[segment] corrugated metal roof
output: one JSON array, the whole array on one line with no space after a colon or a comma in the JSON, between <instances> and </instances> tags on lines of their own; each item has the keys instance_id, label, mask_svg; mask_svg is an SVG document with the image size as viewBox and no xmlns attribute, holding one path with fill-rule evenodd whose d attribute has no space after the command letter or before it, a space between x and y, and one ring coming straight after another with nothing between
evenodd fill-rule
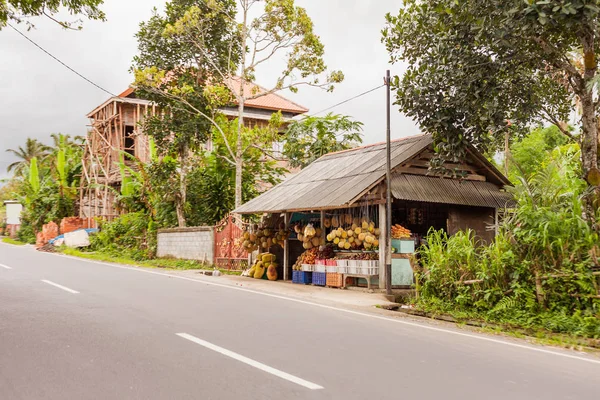
<instances>
[{"instance_id":1,"label":"corrugated metal roof","mask_svg":"<svg viewBox=\"0 0 600 400\"><path fill-rule=\"evenodd\" d=\"M415 201L473 206L497 208L503 208L513 203L512 196L507 193L502 191L494 183L475 181L454 179L431 176L414 175L394 173L392 175L391 189L393 197L397 199Z\"/></svg>"},{"instance_id":2,"label":"corrugated metal roof","mask_svg":"<svg viewBox=\"0 0 600 400\"><path fill-rule=\"evenodd\" d=\"M238 208L235 212L244 214L324 209L342 207L350 204L365 191L385 177L386 151L385 142L377 144L328 154L320 158L295 175ZM392 168L394 168L415 155L432 143L431 135L419 135L396 140L391 143Z\"/></svg>"}]
</instances>

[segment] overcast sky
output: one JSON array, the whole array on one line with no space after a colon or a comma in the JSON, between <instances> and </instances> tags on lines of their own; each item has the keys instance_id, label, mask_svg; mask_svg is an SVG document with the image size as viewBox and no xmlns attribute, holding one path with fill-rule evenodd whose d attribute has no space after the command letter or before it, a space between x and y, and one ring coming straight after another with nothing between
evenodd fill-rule
<instances>
[{"instance_id":1,"label":"overcast sky","mask_svg":"<svg viewBox=\"0 0 600 400\"><path fill-rule=\"evenodd\" d=\"M6 150L23 144L28 136L50 143L50 133L57 132L73 135L85 135L88 122L85 115L110 96L88 83L61 65L20 36L7 26L0 31L0 88L2 101L0 109L0 178L6 178L6 167L14 160ZM386 68L392 69L392 75L403 73L402 66L389 64L387 52L379 40L386 12L396 13L401 5L402 0L296 0L297 4L306 8L314 23L316 33L320 35L325 47L325 61L331 69L342 69L346 79L331 94L312 88L303 88L296 94L288 92L283 95L310 109L309 114L319 111L383 83ZM165 1L153 0L106 0L102 8L108 17L106 22L84 21L83 31L65 30L49 20L34 19L35 28L27 32L24 25L17 25L26 35L74 69L116 95L125 89L133 78L128 71L138 46L134 37L140 22L149 19L153 7L163 10ZM385 140L385 90L380 89L367 95L335 108L331 112L349 115L364 123L364 142L371 143ZM419 130L414 123L402 115L394 108L392 112L392 138L416 134ZM273 84L278 71L276 62L257 71L257 83L269 87Z\"/></svg>"}]
</instances>

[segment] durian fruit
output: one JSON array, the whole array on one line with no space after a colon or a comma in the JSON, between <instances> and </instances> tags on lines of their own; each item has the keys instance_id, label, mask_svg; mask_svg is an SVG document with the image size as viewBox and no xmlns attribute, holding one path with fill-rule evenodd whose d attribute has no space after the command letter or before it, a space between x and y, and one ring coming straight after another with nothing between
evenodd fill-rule
<instances>
[{"instance_id":1,"label":"durian fruit","mask_svg":"<svg viewBox=\"0 0 600 400\"><path fill-rule=\"evenodd\" d=\"M311 242L309 241L303 243L303 248L307 250L311 249L313 246Z\"/></svg>"},{"instance_id":2,"label":"durian fruit","mask_svg":"<svg viewBox=\"0 0 600 400\"><path fill-rule=\"evenodd\" d=\"M304 236L312 238L313 237L316 235L316 230L313 225L309 223L305 228L304 231Z\"/></svg>"},{"instance_id":3,"label":"durian fruit","mask_svg":"<svg viewBox=\"0 0 600 400\"><path fill-rule=\"evenodd\" d=\"M297 236L298 240L300 241L304 241L305 238L303 234L299 233Z\"/></svg>"},{"instance_id":4,"label":"durian fruit","mask_svg":"<svg viewBox=\"0 0 600 400\"><path fill-rule=\"evenodd\" d=\"M319 246L321 241L321 238L316 236L311 239L312 246L313 245L315 247Z\"/></svg>"},{"instance_id":5,"label":"durian fruit","mask_svg":"<svg viewBox=\"0 0 600 400\"><path fill-rule=\"evenodd\" d=\"M256 265L253 265L250 269L248 273L249 278L250 277L253 277L256 270Z\"/></svg>"},{"instance_id":6,"label":"durian fruit","mask_svg":"<svg viewBox=\"0 0 600 400\"><path fill-rule=\"evenodd\" d=\"M375 228L374 233L375 235L379 237L381 233L380 229L379 228Z\"/></svg>"},{"instance_id":7,"label":"durian fruit","mask_svg":"<svg viewBox=\"0 0 600 400\"><path fill-rule=\"evenodd\" d=\"M324 218L323 223L324 227L329 228L331 227L331 219L329 218Z\"/></svg>"},{"instance_id":8,"label":"durian fruit","mask_svg":"<svg viewBox=\"0 0 600 400\"><path fill-rule=\"evenodd\" d=\"M351 225L353 221L352 215L350 214L345 214L345 224L347 225Z\"/></svg>"},{"instance_id":9,"label":"durian fruit","mask_svg":"<svg viewBox=\"0 0 600 400\"><path fill-rule=\"evenodd\" d=\"M331 220L331 226L335 228L338 228L340 225L339 219L337 215L334 215Z\"/></svg>"},{"instance_id":10,"label":"durian fruit","mask_svg":"<svg viewBox=\"0 0 600 400\"><path fill-rule=\"evenodd\" d=\"M296 224L294 227L294 229L295 233L300 234L303 230L301 224Z\"/></svg>"},{"instance_id":11,"label":"durian fruit","mask_svg":"<svg viewBox=\"0 0 600 400\"><path fill-rule=\"evenodd\" d=\"M315 228L315 234L314 236L320 237L322 234L323 233L321 228L317 227L319 228Z\"/></svg>"},{"instance_id":12,"label":"durian fruit","mask_svg":"<svg viewBox=\"0 0 600 400\"><path fill-rule=\"evenodd\" d=\"M352 225L353 223L353 229L354 229L360 225L360 219L358 217L354 217L353 220Z\"/></svg>"}]
</instances>

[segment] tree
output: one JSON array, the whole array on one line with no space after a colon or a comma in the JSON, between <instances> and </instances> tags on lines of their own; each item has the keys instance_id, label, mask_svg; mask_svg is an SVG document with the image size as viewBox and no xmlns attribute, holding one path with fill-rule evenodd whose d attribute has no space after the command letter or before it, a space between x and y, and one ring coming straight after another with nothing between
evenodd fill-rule
<instances>
[{"instance_id":1,"label":"tree","mask_svg":"<svg viewBox=\"0 0 600 400\"><path fill-rule=\"evenodd\" d=\"M516 176L521 176L528 178L534 175L537 171L542 169L554 149L567 143L570 140L555 126L539 127L534 129L526 136L518 141L513 142L511 145L508 159L505 158L504 163L508 163L509 176L513 182Z\"/></svg>"},{"instance_id":2,"label":"tree","mask_svg":"<svg viewBox=\"0 0 600 400\"><path fill-rule=\"evenodd\" d=\"M352 121L349 116L334 115L330 113L323 117L309 117L293 122L289 125L285 135L285 142L283 148L283 154L289 161L290 166L303 168L327 153L349 149L355 147L362 142L361 132L363 124L357 121Z\"/></svg>"},{"instance_id":3,"label":"tree","mask_svg":"<svg viewBox=\"0 0 600 400\"><path fill-rule=\"evenodd\" d=\"M432 133L442 159L455 159L464 156L468 142L483 149L501 141L507 131L514 135L524 135L532 123L551 122L566 136L573 136L564 122L577 107L581 114L579 125L583 174L590 186L600 185L600 172L598 168L598 136L597 113L599 103L594 86L597 81L598 26L600 9L597 1L470 0L458 2L453 0L407 0L397 16L388 15L382 39L390 54L392 62L403 61L408 63L408 69L402 78L394 77L393 85L400 110L417 121L422 129Z\"/></svg>"},{"instance_id":4,"label":"tree","mask_svg":"<svg viewBox=\"0 0 600 400\"><path fill-rule=\"evenodd\" d=\"M32 159L35 158L42 160L48 155L50 148L37 140L38 139L27 138L26 142L24 147L20 146L16 149L7 149L6 151L11 153L20 159L10 164L7 169L7 172L12 172L16 175L21 175L23 172L25 167L28 166Z\"/></svg>"},{"instance_id":5,"label":"tree","mask_svg":"<svg viewBox=\"0 0 600 400\"><path fill-rule=\"evenodd\" d=\"M103 4L103 0L0 0L0 29L6 26L8 22L14 21L18 23L26 21L32 17L44 16L57 23L65 28L76 29L81 29L81 20L71 21L59 20L54 17L63 7L72 15L80 15L92 20L105 20L105 14L100 10L99 6ZM26 22L31 26L33 24ZM76 28L72 27L76 24Z\"/></svg>"},{"instance_id":6,"label":"tree","mask_svg":"<svg viewBox=\"0 0 600 400\"><path fill-rule=\"evenodd\" d=\"M300 85L314 86L333 91L333 84L343 80L343 73L334 70L328 74L323 58L324 48L319 38L313 31L313 23L304 8L296 6L293 0L240 0L238 21L236 11L230 7L231 1L212 0L188 7L181 18L167 26L159 40L174 44L175 49L185 46L191 46L190 56L180 61L174 68L193 66L206 72L205 77L211 85L224 87L228 89L233 104L237 104L237 133L230 143L226 143L227 153L222 157L235 168L235 207L242 204L244 153L257 145L245 139L244 110L247 101L286 89L297 91ZM285 66L272 88L263 90L253 84L257 69L280 54L284 56ZM218 25L229 31L230 40L214 42L214 21L224 21ZM223 139L227 136L213 118L199 110L201 115L209 119ZM156 71L148 68L138 76L155 75ZM261 2L265 7L260 11L252 7ZM184 105L186 99L179 99ZM164 54L172 54L172 49ZM152 58L160 61L160 56ZM145 79L137 79L138 84Z\"/></svg>"},{"instance_id":7,"label":"tree","mask_svg":"<svg viewBox=\"0 0 600 400\"><path fill-rule=\"evenodd\" d=\"M139 53L134 59L134 70L136 74L137 94L141 97L153 101L162 112L146 119L144 123L144 132L154 139L160 156L170 156L168 162L156 164L154 170L162 176L160 172L165 168L174 168L171 179L177 178L177 191L173 193L178 222L178 226L186 226L187 178L194 164L193 157L210 138L212 127L217 123L214 119L214 102L220 103L219 96L223 95L217 90L211 90L206 84L209 77L209 65L222 65L230 60L229 55L222 52L214 54L207 58L199 56L193 45L172 36L164 34L168 27L185 17L187 10L191 7L198 7L204 13L211 14L212 18L206 27L205 40L211 43L212 48L218 49L226 47L231 39L231 23L225 13L235 13L235 2L229 0L221 2L224 12L213 14L210 7L204 1L184 0L174 0L167 4L165 16L160 16L156 10L149 21L141 23L137 34Z\"/></svg>"}]
</instances>

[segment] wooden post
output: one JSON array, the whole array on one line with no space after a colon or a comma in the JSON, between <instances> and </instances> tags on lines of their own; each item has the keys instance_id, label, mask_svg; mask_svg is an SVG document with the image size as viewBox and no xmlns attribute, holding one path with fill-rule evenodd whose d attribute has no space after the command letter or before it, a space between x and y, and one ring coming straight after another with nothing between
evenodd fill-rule
<instances>
[{"instance_id":1,"label":"wooden post","mask_svg":"<svg viewBox=\"0 0 600 400\"><path fill-rule=\"evenodd\" d=\"M285 281L289 280L289 240L287 237L284 241L283 256L283 280ZM290 217L290 213L285 212L284 215L284 222L286 231L289 230L289 226L291 218Z\"/></svg>"},{"instance_id":2,"label":"wooden post","mask_svg":"<svg viewBox=\"0 0 600 400\"><path fill-rule=\"evenodd\" d=\"M387 261L386 259L388 254L387 247L388 243L387 236L387 221L386 204L378 204L379 212L379 227L380 231L379 244L379 288L382 289L386 288L386 278L385 274L386 270L385 266Z\"/></svg>"}]
</instances>

